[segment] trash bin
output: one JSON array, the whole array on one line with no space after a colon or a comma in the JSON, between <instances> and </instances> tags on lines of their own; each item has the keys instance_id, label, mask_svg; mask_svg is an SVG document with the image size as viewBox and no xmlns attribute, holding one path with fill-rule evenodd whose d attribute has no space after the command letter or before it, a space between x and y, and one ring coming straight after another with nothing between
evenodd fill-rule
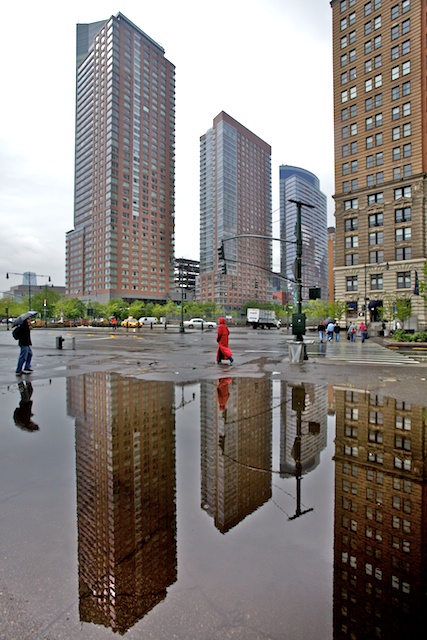
<instances>
[{"instance_id":1,"label":"trash bin","mask_svg":"<svg viewBox=\"0 0 427 640\"><path fill-rule=\"evenodd\" d=\"M60 350L62 350L63 346L64 339L62 336L58 336L57 338L56 336L56 348Z\"/></svg>"},{"instance_id":2,"label":"trash bin","mask_svg":"<svg viewBox=\"0 0 427 640\"><path fill-rule=\"evenodd\" d=\"M303 362L304 358L304 344L301 342L293 342L289 344L289 359L290 363L299 363Z\"/></svg>"}]
</instances>

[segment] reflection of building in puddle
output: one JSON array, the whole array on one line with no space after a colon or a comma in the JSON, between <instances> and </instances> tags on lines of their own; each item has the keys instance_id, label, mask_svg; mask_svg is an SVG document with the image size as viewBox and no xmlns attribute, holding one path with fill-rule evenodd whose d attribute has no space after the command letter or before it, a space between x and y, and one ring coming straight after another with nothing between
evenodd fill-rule
<instances>
[{"instance_id":1,"label":"reflection of building in puddle","mask_svg":"<svg viewBox=\"0 0 427 640\"><path fill-rule=\"evenodd\" d=\"M327 444L328 387L306 383L302 384L292 384L282 381L281 388L280 456L280 469L282 476L295 475L296 471L305 474L316 468L320 461L320 454Z\"/></svg>"},{"instance_id":2,"label":"reflection of building in puddle","mask_svg":"<svg viewBox=\"0 0 427 640\"><path fill-rule=\"evenodd\" d=\"M201 498L203 507L214 519L216 527L224 533L237 524L271 498L272 428L272 403L271 382L267 380L235 379L231 382L231 378L219 380L215 385L207 381L201 382L201 471L202 479Z\"/></svg>"},{"instance_id":3,"label":"reflection of building in puddle","mask_svg":"<svg viewBox=\"0 0 427 640\"><path fill-rule=\"evenodd\" d=\"M173 411L174 388L172 383L148 382L101 372L67 379L68 411L76 417L77 508L80 613L81 621L101 624L121 633L125 632L166 596L166 588L175 581L177 573L175 491L175 428Z\"/></svg>"},{"instance_id":4,"label":"reflection of building in puddle","mask_svg":"<svg viewBox=\"0 0 427 640\"><path fill-rule=\"evenodd\" d=\"M363 392L336 388L335 510L334 579L334 638L411 638L420 637L418 630L424 627L426 582L426 515L424 511L426 492L426 437L427 417L425 408Z\"/></svg>"}]
</instances>

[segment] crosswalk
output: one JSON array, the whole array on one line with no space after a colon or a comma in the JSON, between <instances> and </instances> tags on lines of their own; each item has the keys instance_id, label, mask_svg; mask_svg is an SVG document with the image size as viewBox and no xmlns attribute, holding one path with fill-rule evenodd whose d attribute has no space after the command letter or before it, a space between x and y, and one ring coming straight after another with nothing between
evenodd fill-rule
<instances>
[{"instance_id":1,"label":"crosswalk","mask_svg":"<svg viewBox=\"0 0 427 640\"><path fill-rule=\"evenodd\" d=\"M318 357L324 357L328 360L340 361L344 361L350 364L394 364L399 365L412 364L416 364L420 362L414 355L407 355L400 352L389 349L369 340L362 344L361 341L353 343L343 339L338 342L333 341L325 344L316 343ZM309 351L314 354L313 346Z\"/></svg>"}]
</instances>

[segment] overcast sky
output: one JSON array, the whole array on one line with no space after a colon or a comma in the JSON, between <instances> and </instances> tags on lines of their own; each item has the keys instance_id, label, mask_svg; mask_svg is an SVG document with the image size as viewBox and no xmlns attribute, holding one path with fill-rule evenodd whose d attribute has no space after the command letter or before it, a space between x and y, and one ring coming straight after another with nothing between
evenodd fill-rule
<instances>
[{"instance_id":1,"label":"overcast sky","mask_svg":"<svg viewBox=\"0 0 427 640\"><path fill-rule=\"evenodd\" d=\"M199 138L212 126L214 117L223 110L272 146L273 223L279 220L279 164L299 166L316 174L328 201L328 224L333 226L333 122L331 12L329 0L124 0L120 3L101 0L63 2L57 0L23 1L2 3L2 25L0 41L2 98L0 104L0 292L21 283L22 276L5 277L6 273L31 271L51 277L54 284L65 285L65 233L73 227L73 210L76 24L103 20L120 12L163 47L166 57L176 66L176 257L199 258ZM38 284L45 284L46 278L38 278Z\"/></svg>"}]
</instances>

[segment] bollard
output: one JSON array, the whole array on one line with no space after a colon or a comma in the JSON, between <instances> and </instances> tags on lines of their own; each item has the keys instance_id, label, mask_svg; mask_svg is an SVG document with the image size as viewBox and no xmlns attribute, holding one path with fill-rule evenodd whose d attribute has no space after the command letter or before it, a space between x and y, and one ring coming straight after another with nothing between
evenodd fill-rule
<instances>
[{"instance_id":1,"label":"bollard","mask_svg":"<svg viewBox=\"0 0 427 640\"><path fill-rule=\"evenodd\" d=\"M290 363L299 363L303 362L304 356L304 346L302 342L293 342L289 344L289 357Z\"/></svg>"},{"instance_id":2,"label":"bollard","mask_svg":"<svg viewBox=\"0 0 427 640\"><path fill-rule=\"evenodd\" d=\"M61 337L63 336L59 336L57 337L56 338L56 348L60 350L62 350L63 346L64 338Z\"/></svg>"},{"instance_id":3,"label":"bollard","mask_svg":"<svg viewBox=\"0 0 427 640\"><path fill-rule=\"evenodd\" d=\"M72 337L71 340L71 347L74 351L76 347L75 344L75 337Z\"/></svg>"}]
</instances>

